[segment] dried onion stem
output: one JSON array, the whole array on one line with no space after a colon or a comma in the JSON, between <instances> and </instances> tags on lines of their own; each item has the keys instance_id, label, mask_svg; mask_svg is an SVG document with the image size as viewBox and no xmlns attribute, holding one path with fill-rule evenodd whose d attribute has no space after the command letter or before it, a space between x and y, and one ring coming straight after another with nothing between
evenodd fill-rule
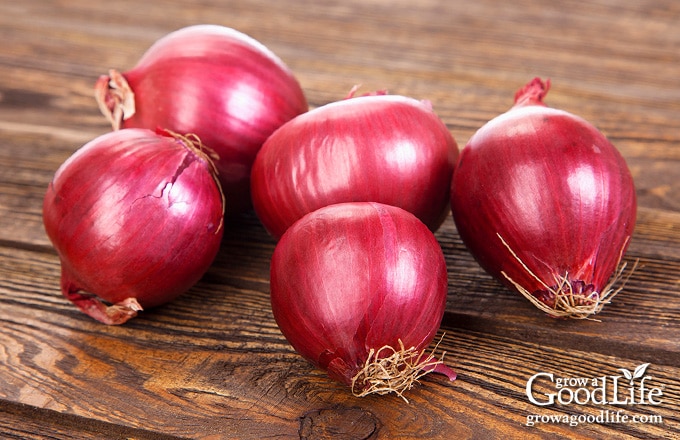
<instances>
[{"instance_id":1,"label":"dried onion stem","mask_svg":"<svg viewBox=\"0 0 680 440\"><path fill-rule=\"evenodd\" d=\"M135 102L135 95L124 76L112 68L109 72L109 77L103 76L100 77L95 88L95 98L101 112L111 124L114 131L121 128L122 121L131 118L136 113Z\"/></svg>"},{"instance_id":2,"label":"dried onion stem","mask_svg":"<svg viewBox=\"0 0 680 440\"><path fill-rule=\"evenodd\" d=\"M226 198L220 181L218 177L219 171L215 163L217 161L219 161L219 155L211 148L202 143L198 135L192 133L184 134L184 135L164 128L162 131L183 143L191 151L206 162L210 169L212 177L220 193L222 201L222 207L223 217L215 232L216 235L224 225L224 216L226 208Z\"/></svg>"}]
</instances>

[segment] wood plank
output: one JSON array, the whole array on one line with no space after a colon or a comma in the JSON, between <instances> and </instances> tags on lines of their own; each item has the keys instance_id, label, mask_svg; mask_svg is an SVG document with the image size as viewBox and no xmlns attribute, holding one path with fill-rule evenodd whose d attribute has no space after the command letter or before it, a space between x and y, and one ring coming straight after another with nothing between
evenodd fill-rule
<instances>
[{"instance_id":1,"label":"wood plank","mask_svg":"<svg viewBox=\"0 0 680 440\"><path fill-rule=\"evenodd\" d=\"M518 436L530 408L521 392L532 372L549 370L561 375L582 377L616 373L616 369L653 361L655 378L665 386L666 406L654 407L654 413L664 418L663 428L643 427L659 433L678 424L678 351L627 331L630 321L611 328L609 321L585 326L546 319L523 319L506 311L504 316L457 319L448 315L442 329L447 333L439 348L447 351L447 362L459 372L459 380L450 384L432 375L408 395L412 405L401 406L397 397L355 399L293 352L278 331L268 306L267 257L274 245L253 217L234 228L213 269L189 294L164 307L146 313L121 327L105 327L87 318L57 294L59 264L53 253L7 250L0 252L3 270L0 300L4 354L0 360L2 378L9 378L0 392L10 401L144 430L163 425L167 434L199 438L214 430L258 437L273 433L294 435L307 411L324 408L335 411L342 427L349 422L342 417L356 417L356 407L373 414L383 434L414 438L430 431L432 439L445 432L488 432L491 436L505 435ZM623 426L601 427L601 435L639 436L641 427ZM537 428L566 438L582 431L551 425ZM615 343L609 351L606 342L635 337L630 346ZM418 420L414 423L395 424L394 420ZM244 241L260 243L254 246L243 246ZM575 413L571 408L553 414ZM587 438L591 425L581 434Z\"/></svg>"},{"instance_id":2,"label":"wood plank","mask_svg":"<svg viewBox=\"0 0 680 440\"><path fill-rule=\"evenodd\" d=\"M84 440L110 438L145 440L177 440L177 437L154 432L122 427L114 424L100 422L85 418L42 409L25 405L13 405L0 400L0 436L4 439L43 440L47 438L57 440Z\"/></svg>"},{"instance_id":3,"label":"wood plank","mask_svg":"<svg viewBox=\"0 0 680 440\"><path fill-rule=\"evenodd\" d=\"M3 397L17 398L30 405L137 429L152 429L155 425L174 435L198 438L229 432L240 438L261 438L267 435L293 436L309 408L326 409L337 413L339 427L349 423L342 417L355 417L354 407L371 413L385 438L438 438L448 432L486 433L495 439L501 435L518 437L531 409L522 393L527 379L536 372L548 370L563 376L594 377L616 373L616 368L638 366L638 360L598 355L588 351L551 349L542 344L518 342L512 337L497 337L455 328L449 329L441 347L448 350L447 362L458 370L460 378L452 383L431 375L409 394L410 405L393 396L356 399L290 351L280 337L268 332L269 326L239 325L238 317L248 311L220 310L230 321L212 318L209 332L183 328L181 309L155 316L150 313L131 327L104 327L75 316L67 321L58 315L4 304L2 309L14 319L4 319L5 337L15 341L2 345L17 351L2 361L2 377L9 378L10 387L3 387L18 394ZM663 416L663 426L601 426L578 429L570 427L547 425L537 428L537 432L552 433L558 438L587 438L592 435L615 435L620 438L631 438L645 432L659 435L678 426L678 367L652 366L656 384L664 384L665 405L626 411L632 414ZM592 406L548 411L554 414L589 414L603 408ZM26 334L25 328L35 328L31 335ZM18 366L11 359L22 359Z\"/></svg>"},{"instance_id":4,"label":"wood plank","mask_svg":"<svg viewBox=\"0 0 680 440\"><path fill-rule=\"evenodd\" d=\"M212 433L231 433L240 438L261 438L266 435L294 435L298 420L305 417L307 408L319 408L336 412L338 427L349 423L342 417L354 417L352 409L359 408L370 413L386 438L417 438L438 438L448 432L488 433L493 439L502 435L519 436L528 408L522 393L524 383L533 372L549 369L557 374L599 377L621 366L638 365L628 360L602 358L589 352L575 351L566 356L562 350L547 350L554 357L551 364L534 361L546 356L546 349L535 344L518 344L505 338L491 339L485 335L458 331L452 341L445 341L457 352L449 354L448 361L457 367L460 377L453 385L431 376L409 394L412 404L408 405L393 397L372 397L359 400L349 397L346 391L328 380L297 357L283 353L270 357L258 350L227 356L218 351L189 348L184 353L173 356L140 343L122 344L119 338L87 338L86 332L78 336L87 342L100 341L97 345L83 345L84 354L51 334L52 347L33 342L24 347L30 378L20 376L22 394L29 404L94 419L101 419L141 429L163 426L166 432L194 438L205 438ZM666 429L677 428L677 403L640 413L664 416L664 427L598 427L598 435L635 436L644 432L661 434ZM659 367L654 365L654 376L658 383L672 384L678 368ZM553 432L560 438L573 438L581 431L547 425L537 431ZM677 389L667 385L665 390L671 400L677 396ZM56 350L61 354L47 369L43 362L54 356ZM602 408L577 408L584 414ZM582 439L589 437L590 428L581 432ZM504 363L503 356L514 360ZM47 331L61 330L55 326Z\"/></svg>"}]
</instances>

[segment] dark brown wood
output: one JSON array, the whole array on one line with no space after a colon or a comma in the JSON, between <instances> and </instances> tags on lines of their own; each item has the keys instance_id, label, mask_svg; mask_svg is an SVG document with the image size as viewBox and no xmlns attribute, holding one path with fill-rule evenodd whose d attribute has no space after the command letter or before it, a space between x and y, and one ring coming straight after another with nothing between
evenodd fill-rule
<instances>
[{"instance_id":1,"label":"dark brown wood","mask_svg":"<svg viewBox=\"0 0 680 440\"><path fill-rule=\"evenodd\" d=\"M184 438L507 439L680 438L680 26L680 3L670 0L630 2L569 0L564 2L426 1L315 1L159 2L75 0L66 3L28 0L0 7L0 330L0 438L113 438L156 439ZM638 222L625 262L640 262L620 294L597 316L602 322L551 320L483 272L464 248L450 216L437 233L449 268L449 296L437 350L460 375L454 383L432 374L407 393L408 404L396 396L355 397L295 353L278 330L270 309L268 271L274 244L252 212L231 220L220 252L212 268L194 288L170 304L144 313L121 327L104 326L85 316L59 294L59 260L43 230L41 215L43 193L58 166L81 145L109 130L93 99L93 82L110 68L128 70L156 39L182 26L208 22L230 26L249 34L271 48L295 71L313 107L343 98L355 83L366 91L381 89L431 101L461 147L477 128L512 105L513 92L534 76L550 77L553 85L546 103L583 116L604 131L625 157L635 178L639 207ZM526 394L527 380L540 371L567 378L594 378L619 374L648 362L649 385L663 388L661 405L533 405ZM663 420L658 423L527 423L532 414L574 417L598 414L604 410Z\"/></svg>"}]
</instances>

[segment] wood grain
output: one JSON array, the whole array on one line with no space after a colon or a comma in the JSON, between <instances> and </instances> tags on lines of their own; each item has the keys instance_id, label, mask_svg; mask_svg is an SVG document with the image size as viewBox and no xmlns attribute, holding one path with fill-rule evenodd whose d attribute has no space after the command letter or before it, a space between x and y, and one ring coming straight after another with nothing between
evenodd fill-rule
<instances>
[{"instance_id":1,"label":"wood grain","mask_svg":"<svg viewBox=\"0 0 680 440\"><path fill-rule=\"evenodd\" d=\"M526 0L504 4L492 1L378 0L267 2L260 0L177 2L74 0L67 3L28 0L0 7L0 217L0 438L115 439L229 438L376 439L589 439L680 438L680 134L677 123L680 112L680 3L670 0L619 2L612 0L550 2ZM279 332L269 306L269 261L275 245L252 212L230 220L220 253L210 270L196 286L172 303L143 313L122 327L102 326L76 310L59 292L60 262L43 229L41 215L43 194L57 167L80 146L109 129L92 98L95 79L110 68L129 70L154 40L182 26L210 22L230 26L252 35L276 52L296 73L313 108L342 98L354 84L429 100L461 146L482 124L511 107L514 91L535 75L553 80L547 104L579 114L605 132L627 160L635 179L639 207L637 225L625 261L639 263L624 288L594 321L560 321L547 318L524 299L507 290L481 270L462 244L450 215L436 235L445 254L449 273L449 295L437 350L459 374L455 382L430 374L408 393L409 404L395 396L357 398L297 355ZM537 372L550 372L559 377L596 377L615 374L648 362L652 385L664 388L661 405L533 405L526 396L526 381ZM578 416L603 410L622 411L631 416L662 417L663 423L539 423L528 427L527 415Z\"/></svg>"}]
</instances>

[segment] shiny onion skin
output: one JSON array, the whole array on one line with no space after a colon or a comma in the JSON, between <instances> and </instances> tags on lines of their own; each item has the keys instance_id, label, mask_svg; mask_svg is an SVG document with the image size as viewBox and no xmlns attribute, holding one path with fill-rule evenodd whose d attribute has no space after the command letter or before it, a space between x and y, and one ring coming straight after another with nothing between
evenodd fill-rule
<instances>
[{"instance_id":1,"label":"shiny onion skin","mask_svg":"<svg viewBox=\"0 0 680 440\"><path fill-rule=\"evenodd\" d=\"M447 269L442 251L432 232L414 216L400 208L377 203L357 202L331 205L308 214L293 225L283 236L276 246L271 263L271 299L274 316L282 332L297 352L316 366L327 371L330 377L350 387L355 395L394 392L400 395L421 375L433 371L455 379L455 372L431 355L424 355L424 351L434 338L443 317L447 293ZM382 372L390 371L398 373L381 381L372 377L371 368L377 368Z\"/></svg>"},{"instance_id":2,"label":"shiny onion skin","mask_svg":"<svg viewBox=\"0 0 680 440\"><path fill-rule=\"evenodd\" d=\"M194 25L172 32L155 42L144 54L134 68L122 74L114 70L100 77L95 87L97 101L103 114L108 118L114 129L125 128L169 129L175 132L196 134L204 144L218 153L219 159L216 163L224 191L229 201L228 214L244 211L250 207L249 180L251 166L257 152L267 137L278 127L295 116L308 110L308 105L302 89L290 69L264 45L234 29L215 25Z\"/></svg>"},{"instance_id":3,"label":"shiny onion skin","mask_svg":"<svg viewBox=\"0 0 680 440\"><path fill-rule=\"evenodd\" d=\"M414 214L433 231L439 227L449 212L450 181L458 154L457 144L443 123L433 111L429 102L396 95L373 94L345 99L316 108L287 122L267 140L258 154L253 166L251 182L253 205L258 216L271 235L278 238L297 220L311 211L334 203L364 201L372 201L400 207Z\"/></svg>"},{"instance_id":4,"label":"shiny onion skin","mask_svg":"<svg viewBox=\"0 0 680 440\"><path fill-rule=\"evenodd\" d=\"M154 307L170 301L191 287L206 271L216 255L222 238L224 200L212 164L196 140L166 133L157 133L144 129L124 129L103 135L84 145L60 166L48 188L43 203L43 221L48 236L59 254L62 269L61 282L62 293L86 314L105 324L121 324L134 317L141 309Z\"/></svg>"},{"instance_id":5,"label":"shiny onion skin","mask_svg":"<svg viewBox=\"0 0 680 440\"><path fill-rule=\"evenodd\" d=\"M551 84L536 78L516 93L514 106L507 112L491 120L475 133L463 149L452 182L451 203L454 220L463 241L483 268L512 289L520 292L541 310L554 317L589 318L600 311L620 289L613 288L625 265L619 266L633 232L636 218L636 196L632 177L624 159L602 133L584 119L564 111L544 106L543 99Z\"/></svg>"}]
</instances>

